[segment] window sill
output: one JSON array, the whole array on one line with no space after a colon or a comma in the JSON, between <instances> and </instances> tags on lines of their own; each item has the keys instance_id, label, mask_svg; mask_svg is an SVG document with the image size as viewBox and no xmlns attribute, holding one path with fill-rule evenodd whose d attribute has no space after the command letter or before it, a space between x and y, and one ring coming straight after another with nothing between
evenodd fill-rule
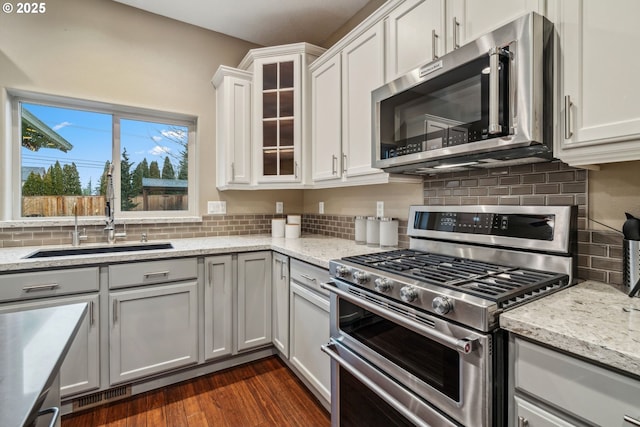
<instances>
[{"instance_id":1,"label":"window sill","mask_svg":"<svg viewBox=\"0 0 640 427\"><path fill-rule=\"evenodd\" d=\"M75 223L75 217L67 217L63 218L39 218L16 220L0 221L0 228L18 228L64 226L73 226ZM186 216L184 217L156 217L134 218L116 218L115 223L131 225L138 224L164 224L187 223L197 223L202 222L202 217L196 216ZM95 218L78 217L78 225L84 226L93 225L104 225L105 221L103 217Z\"/></svg>"}]
</instances>

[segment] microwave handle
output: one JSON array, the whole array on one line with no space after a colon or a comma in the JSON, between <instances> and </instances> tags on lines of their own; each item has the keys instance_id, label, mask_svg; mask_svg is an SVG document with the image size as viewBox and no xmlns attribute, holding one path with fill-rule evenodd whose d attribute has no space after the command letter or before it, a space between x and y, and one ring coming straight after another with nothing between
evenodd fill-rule
<instances>
[{"instance_id":1,"label":"microwave handle","mask_svg":"<svg viewBox=\"0 0 640 427\"><path fill-rule=\"evenodd\" d=\"M502 48L494 47L489 52L490 61L489 86L489 119L488 134L498 134L502 133L502 127L500 123L499 110L500 89L499 72L500 57L503 53Z\"/></svg>"}]
</instances>

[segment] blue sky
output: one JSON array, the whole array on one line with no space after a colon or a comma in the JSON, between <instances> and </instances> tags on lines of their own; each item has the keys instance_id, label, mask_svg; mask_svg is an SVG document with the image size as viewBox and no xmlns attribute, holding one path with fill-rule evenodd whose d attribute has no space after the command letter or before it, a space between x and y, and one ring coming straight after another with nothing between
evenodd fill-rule
<instances>
[{"instance_id":1,"label":"blue sky","mask_svg":"<svg viewBox=\"0 0 640 427\"><path fill-rule=\"evenodd\" d=\"M90 178L92 190L98 185L106 161L111 160L112 142L112 116L108 114L23 103L24 107L48 126L74 146L66 153L56 149L43 148L35 152L21 148L22 166L34 166L47 168L58 160L62 164L74 162L79 172L82 188L86 187ZM121 132L121 150L126 148L130 161L134 163L132 170L145 156L149 163L156 159L161 170L165 158L168 153L177 173L178 157L182 147L174 141L186 140L187 128L164 124L122 119L120 124Z\"/></svg>"}]
</instances>

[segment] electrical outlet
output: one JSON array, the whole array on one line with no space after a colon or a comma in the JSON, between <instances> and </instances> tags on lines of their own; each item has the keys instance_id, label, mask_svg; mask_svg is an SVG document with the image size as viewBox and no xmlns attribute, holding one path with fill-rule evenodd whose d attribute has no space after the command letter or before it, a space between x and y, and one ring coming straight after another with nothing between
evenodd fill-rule
<instances>
[{"instance_id":1,"label":"electrical outlet","mask_svg":"<svg viewBox=\"0 0 640 427\"><path fill-rule=\"evenodd\" d=\"M278 214L282 214L284 209L283 208L283 202L276 202L276 213Z\"/></svg>"},{"instance_id":2,"label":"electrical outlet","mask_svg":"<svg viewBox=\"0 0 640 427\"><path fill-rule=\"evenodd\" d=\"M226 201L208 201L207 204L207 210L208 214L226 214Z\"/></svg>"},{"instance_id":3,"label":"electrical outlet","mask_svg":"<svg viewBox=\"0 0 640 427\"><path fill-rule=\"evenodd\" d=\"M319 202L318 208L319 210L319 214L324 214L324 202Z\"/></svg>"},{"instance_id":4,"label":"electrical outlet","mask_svg":"<svg viewBox=\"0 0 640 427\"><path fill-rule=\"evenodd\" d=\"M376 216L379 217L379 218L384 216L384 202L382 201L377 201L376 204Z\"/></svg>"}]
</instances>

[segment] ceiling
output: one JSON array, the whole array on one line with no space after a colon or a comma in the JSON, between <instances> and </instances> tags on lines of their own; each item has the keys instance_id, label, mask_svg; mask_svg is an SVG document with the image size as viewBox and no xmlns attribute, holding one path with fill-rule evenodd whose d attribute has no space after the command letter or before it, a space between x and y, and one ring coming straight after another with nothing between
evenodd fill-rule
<instances>
[{"instance_id":1,"label":"ceiling","mask_svg":"<svg viewBox=\"0 0 640 427\"><path fill-rule=\"evenodd\" d=\"M302 42L307 42L319 45L344 24L362 8L366 5L369 0L181 0L114 0L121 3L164 16L265 46Z\"/></svg>"}]
</instances>

